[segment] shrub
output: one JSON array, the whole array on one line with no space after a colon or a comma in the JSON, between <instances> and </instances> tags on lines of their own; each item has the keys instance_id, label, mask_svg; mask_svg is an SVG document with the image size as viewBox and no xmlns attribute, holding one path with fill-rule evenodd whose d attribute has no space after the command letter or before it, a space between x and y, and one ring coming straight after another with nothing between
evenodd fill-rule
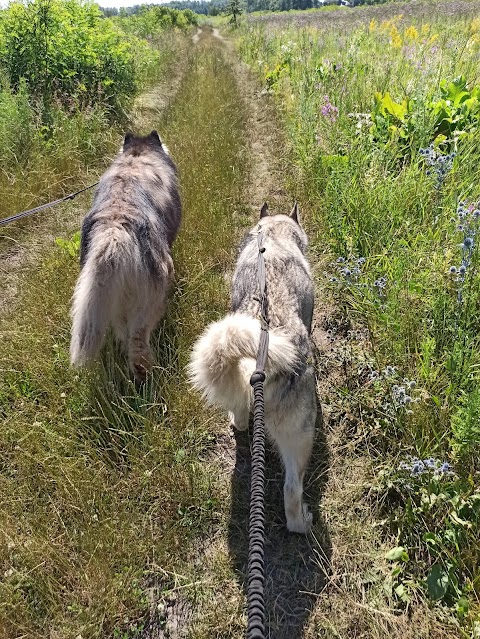
<instances>
[{"instance_id":1,"label":"shrub","mask_svg":"<svg viewBox=\"0 0 480 639\"><path fill-rule=\"evenodd\" d=\"M162 32L171 28L177 28L185 31L189 26L198 24L198 16L192 11L188 9L184 10L172 9L165 6L153 6L143 5L137 14L131 16L118 18L118 23L125 31L140 38L145 38L152 40L159 37Z\"/></svg>"},{"instance_id":2,"label":"shrub","mask_svg":"<svg viewBox=\"0 0 480 639\"><path fill-rule=\"evenodd\" d=\"M34 0L29 3L15 2L5 11L0 22L0 64L5 70L12 88L17 91L23 78L31 95L47 104L55 99L67 106L74 104L80 108L97 103L103 103L115 112L121 109L129 97L133 96L137 88L134 61L134 48L136 43L110 21L104 19L96 4L81 4L79 0Z\"/></svg>"}]
</instances>

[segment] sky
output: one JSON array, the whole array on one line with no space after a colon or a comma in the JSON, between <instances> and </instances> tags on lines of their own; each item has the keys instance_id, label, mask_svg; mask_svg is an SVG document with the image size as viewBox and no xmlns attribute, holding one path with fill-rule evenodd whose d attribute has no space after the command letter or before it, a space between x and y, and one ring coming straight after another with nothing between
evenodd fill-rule
<instances>
[{"instance_id":1,"label":"sky","mask_svg":"<svg viewBox=\"0 0 480 639\"><path fill-rule=\"evenodd\" d=\"M96 0L97 4L105 8L118 7L116 8L125 7L130 7L139 4L160 4L160 0L157 2L154 0ZM169 0L162 0L162 4L167 1Z\"/></svg>"},{"instance_id":2,"label":"sky","mask_svg":"<svg viewBox=\"0 0 480 639\"><path fill-rule=\"evenodd\" d=\"M106 8L117 7L117 8L124 7L130 7L136 4L142 4L144 0L100 0L96 2L102 7ZM144 3L148 4L149 2L148 0ZM154 4L154 1L152 0L151 3Z\"/></svg>"}]
</instances>

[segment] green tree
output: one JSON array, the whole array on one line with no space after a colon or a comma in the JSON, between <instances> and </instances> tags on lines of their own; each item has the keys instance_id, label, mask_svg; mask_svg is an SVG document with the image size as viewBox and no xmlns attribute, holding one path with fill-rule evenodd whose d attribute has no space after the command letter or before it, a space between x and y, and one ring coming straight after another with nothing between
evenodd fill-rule
<instances>
[{"instance_id":1,"label":"green tree","mask_svg":"<svg viewBox=\"0 0 480 639\"><path fill-rule=\"evenodd\" d=\"M230 21L236 28L237 24L237 18L243 13L244 9L243 0L228 0L225 10L225 14L230 17Z\"/></svg>"}]
</instances>

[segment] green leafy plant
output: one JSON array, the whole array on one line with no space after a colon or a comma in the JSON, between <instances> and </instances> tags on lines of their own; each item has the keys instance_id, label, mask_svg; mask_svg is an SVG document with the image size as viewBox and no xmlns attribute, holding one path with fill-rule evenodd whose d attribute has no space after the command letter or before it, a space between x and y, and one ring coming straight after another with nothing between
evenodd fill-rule
<instances>
[{"instance_id":1,"label":"green leafy plant","mask_svg":"<svg viewBox=\"0 0 480 639\"><path fill-rule=\"evenodd\" d=\"M268 89L273 89L283 75L288 75L289 71L289 66L286 62L282 62L277 64L274 69L267 71L265 77L265 82Z\"/></svg>"},{"instance_id":2,"label":"green leafy plant","mask_svg":"<svg viewBox=\"0 0 480 639\"><path fill-rule=\"evenodd\" d=\"M411 120L411 116L415 102L407 97L401 102L395 102L392 98L389 92L384 93L376 92L374 96L374 108L371 114L372 122L372 131L374 138L385 143L392 139L399 139L408 140L412 135L414 131Z\"/></svg>"},{"instance_id":3,"label":"green leafy plant","mask_svg":"<svg viewBox=\"0 0 480 639\"><path fill-rule=\"evenodd\" d=\"M449 463L434 458L422 459L412 457L399 464L397 470L387 470L383 477L383 488L386 492L390 513L388 521L401 545L391 550L386 557L389 561L404 562L401 571L397 571L394 576L405 588L402 593L407 592L409 579L421 585L432 601L440 601L456 606L458 610L465 612L464 598L471 590L475 577L476 553L460 552L460 548L475 548L480 540L480 494L473 481L460 478L453 471ZM403 603L406 599L401 595L400 599Z\"/></svg>"},{"instance_id":4,"label":"green leafy plant","mask_svg":"<svg viewBox=\"0 0 480 639\"><path fill-rule=\"evenodd\" d=\"M81 4L78 0L66 2L59 0L35 0L30 3L13 2L0 20L0 62L5 69L12 88L16 90L24 79L32 96L48 104L56 100L71 109L82 107L100 102L117 111L122 108L128 98L134 95L137 89L135 77L134 55L135 43L110 21L103 19L97 4Z\"/></svg>"},{"instance_id":5,"label":"green leafy plant","mask_svg":"<svg viewBox=\"0 0 480 639\"><path fill-rule=\"evenodd\" d=\"M478 129L480 110L480 86L476 86L469 90L465 76L460 76L452 81L442 80L440 84L440 99L430 101L428 105L434 120L434 136L441 135L450 138L455 134L459 136L466 134L474 129Z\"/></svg>"},{"instance_id":6,"label":"green leafy plant","mask_svg":"<svg viewBox=\"0 0 480 639\"><path fill-rule=\"evenodd\" d=\"M470 467L478 466L478 462L480 451L480 390L475 388L469 393L463 392L458 401L458 405L456 410L452 417L452 431L453 435L452 444L453 449L458 457Z\"/></svg>"},{"instance_id":7,"label":"green leafy plant","mask_svg":"<svg viewBox=\"0 0 480 639\"><path fill-rule=\"evenodd\" d=\"M59 246L62 251L66 253L72 257L77 257L79 253L80 249L80 242L81 238L80 231L78 231L68 240L61 238L56 238L55 243Z\"/></svg>"}]
</instances>

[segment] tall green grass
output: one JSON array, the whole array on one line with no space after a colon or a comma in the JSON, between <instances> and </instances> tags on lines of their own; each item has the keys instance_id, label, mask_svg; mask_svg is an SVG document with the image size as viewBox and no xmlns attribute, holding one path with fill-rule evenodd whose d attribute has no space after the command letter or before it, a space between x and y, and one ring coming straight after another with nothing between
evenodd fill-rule
<instances>
[{"instance_id":1,"label":"tall green grass","mask_svg":"<svg viewBox=\"0 0 480 639\"><path fill-rule=\"evenodd\" d=\"M401 608L412 604L418 596L427 596L434 605L445 605L469 633L478 621L478 554L480 550L479 433L478 388L479 381L480 287L476 209L480 208L480 88L478 84L479 20L455 15L436 17L434 7L418 18L395 17L362 22L335 20L305 28L267 20L245 23L236 37L238 50L276 99L295 152L295 164L302 181L295 191L309 211L308 225L315 253L327 255L330 265L320 283L329 288L348 323L368 328L368 344L359 344L362 354L354 358L356 374L341 402L355 412L357 426L378 467L374 487L382 496L385 531L406 551L393 559L393 598ZM439 166L454 151L453 166L440 175ZM423 149L432 144L434 167L429 166ZM466 268L465 276L450 273L451 266ZM474 243L465 249L464 240Z\"/></svg>"}]
</instances>

